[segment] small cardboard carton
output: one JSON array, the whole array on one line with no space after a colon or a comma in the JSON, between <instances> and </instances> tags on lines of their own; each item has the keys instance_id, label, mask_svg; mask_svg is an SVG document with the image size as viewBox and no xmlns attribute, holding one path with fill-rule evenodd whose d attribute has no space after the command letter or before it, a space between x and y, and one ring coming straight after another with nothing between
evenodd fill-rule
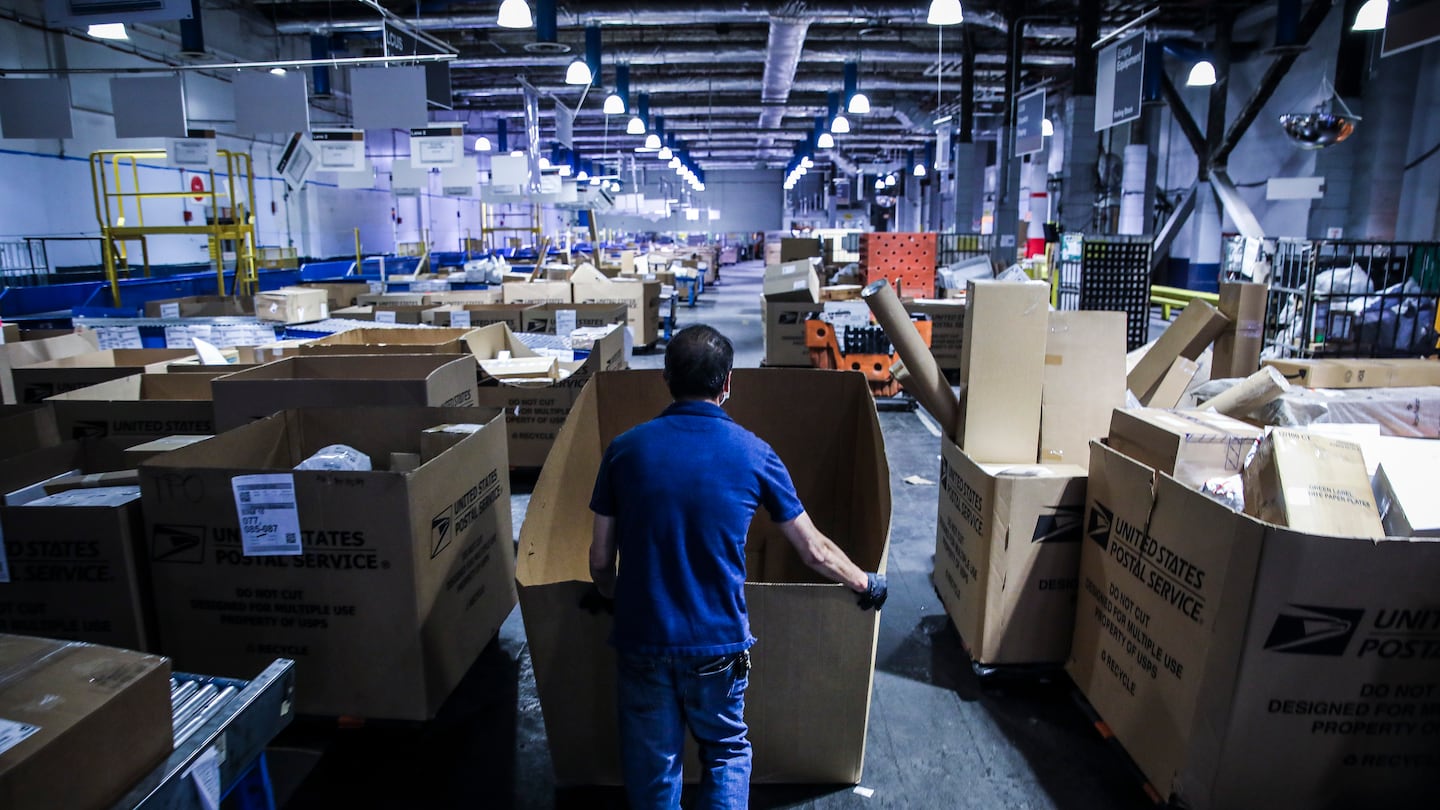
<instances>
[{"instance_id":1,"label":"small cardboard carton","mask_svg":"<svg viewBox=\"0 0 1440 810\"><path fill-rule=\"evenodd\" d=\"M6 720L8 745L0 753L0 804L9 810L110 807L167 758L173 747L169 660L121 649L17 635L0 635L0 672L6 672L5 690L0 690L0 716Z\"/></svg>"},{"instance_id":2,"label":"small cardboard carton","mask_svg":"<svg viewBox=\"0 0 1440 810\"><path fill-rule=\"evenodd\" d=\"M1174 408L1178 406L1199 371L1199 362L1182 357L1176 357L1160 381L1149 394L1141 398L1142 404L1155 408Z\"/></svg>"},{"instance_id":3,"label":"small cardboard carton","mask_svg":"<svg viewBox=\"0 0 1440 810\"><path fill-rule=\"evenodd\" d=\"M1435 752L1440 751L1440 725L1434 723L1438 614L1434 584L1440 576L1440 545L1431 540L1361 539L1302 532L1259 521L1097 442L1092 451L1075 632L1067 670L1078 687L1161 796L1196 810L1240 808L1427 807L1434 803Z\"/></svg>"},{"instance_id":4,"label":"small cardboard carton","mask_svg":"<svg viewBox=\"0 0 1440 810\"><path fill-rule=\"evenodd\" d=\"M926 315L931 322L931 352L943 371L959 373L961 363L966 305L963 300L918 299L903 302L907 313Z\"/></svg>"},{"instance_id":5,"label":"small cardboard carton","mask_svg":"<svg viewBox=\"0 0 1440 810\"><path fill-rule=\"evenodd\" d=\"M473 290L460 290L431 293L426 296L426 303L438 306L452 305L497 304L502 304L502 290L498 287L490 287L485 289Z\"/></svg>"},{"instance_id":6,"label":"small cardboard carton","mask_svg":"<svg viewBox=\"0 0 1440 810\"><path fill-rule=\"evenodd\" d=\"M1188 305L1140 360L1127 377L1128 389L1144 403L1169 371L1176 358L1182 357L1189 360L1196 360L1203 352L1228 326L1230 320L1208 302L1196 300Z\"/></svg>"},{"instance_id":7,"label":"small cardboard carton","mask_svg":"<svg viewBox=\"0 0 1440 810\"><path fill-rule=\"evenodd\" d=\"M1050 312L1043 385L1039 461L1045 464L1066 463L1088 468L1089 441L1106 435L1114 408L1125 406L1126 314L1119 312Z\"/></svg>"},{"instance_id":8,"label":"small cardboard carton","mask_svg":"<svg viewBox=\"0 0 1440 810\"><path fill-rule=\"evenodd\" d=\"M1173 411L1157 409L1114 409L1110 423L1108 443L1118 451L1197 489L1209 479L1239 475L1249 451L1262 434L1261 430L1233 418L1211 412L1188 410Z\"/></svg>"},{"instance_id":9,"label":"small cardboard carton","mask_svg":"<svg viewBox=\"0 0 1440 810\"><path fill-rule=\"evenodd\" d=\"M1385 536L1360 445L1349 441L1312 434L1301 430L1271 429L1259 443L1256 454L1243 471L1245 512L1262 520L1303 532L1328 534L1339 537L1380 538Z\"/></svg>"},{"instance_id":10,"label":"small cardboard carton","mask_svg":"<svg viewBox=\"0 0 1440 810\"><path fill-rule=\"evenodd\" d=\"M312 407L368 406L469 407L476 404L476 371L473 359L452 355L354 355L290 358L215 379L212 383L216 431L229 430L286 409Z\"/></svg>"},{"instance_id":11,"label":"small cardboard carton","mask_svg":"<svg viewBox=\"0 0 1440 810\"><path fill-rule=\"evenodd\" d=\"M1049 286L1042 282L1005 282L993 280L970 280L967 290L967 309L962 356L961 380L965 388L956 433L964 450L980 463L1033 463L1037 462L1049 321Z\"/></svg>"},{"instance_id":12,"label":"small cardboard carton","mask_svg":"<svg viewBox=\"0 0 1440 810\"><path fill-rule=\"evenodd\" d=\"M0 527L5 541L0 563L0 617L0 632L28 634L151 650L156 648L155 617L144 562L143 530L138 487L131 486L73 489L52 496L37 484L61 477L94 474L114 469L92 443L70 441L0 462L0 483L9 496L0 508Z\"/></svg>"},{"instance_id":13,"label":"small cardboard carton","mask_svg":"<svg viewBox=\"0 0 1440 810\"><path fill-rule=\"evenodd\" d=\"M612 324L625 324L627 320L627 306L616 303L596 303L556 304L552 303L532 306L525 310L523 318L524 322L522 331L547 334L557 334L557 325L562 320L571 324L573 328L608 326Z\"/></svg>"},{"instance_id":14,"label":"small cardboard carton","mask_svg":"<svg viewBox=\"0 0 1440 810\"><path fill-rule=\"evenodd\" d=\"M503 303L569 303L573 301L572 287L570 281L507 282L501 285Z\"/></svg>"},{"instance_id":15,"label":"small cardboard carton","mask_svg":"<svg viewBox=\"0 0 1440 810\"><path fill-rule=\"evenodd\" d=\"M194 355L193 350L171 349L112 349L49 360L14 369L14 377L17 393L21 402L39 402L58 394L118 378L143 373L164 373L169 362Z\"/></svg>"},{"instance_id":16,"label":"small cardboard carton","mask_svg":"<svg viewBox=\"0 0 1440 810\"><path fill-rule=\"evenodd\" d=\"M0 405L0 460L30 451L59 444L60 439L53 409L49 404L29 404L25 405Z\"/></svg>"},{"instance_id":17,"label":"small cardboard carton","mask_svg":"<svg viewBox=\"0 0 1440 810\"><path fill-rule=\"evenodd\" d=\"M805 343L805 322L812 313L818 314L821 310L821 305L811 302L782 302L761 298L761 310L765 365L772 367L813 367L808 348Z\"/></svg>"},{"instance_id":18,"label":"small cardboard carton","mask_svg":"<svg viewBox=\"0 0 1440 810\"><path fill-rule=\"evenodd\" d=\"M454 304L432 309L428 313L433 325L441 327L460 328L468 329L481 327L493 323L503 323L516 332L524 331L524 313L534 305L526 304L496 304Z\"/></svg>"},{"instance_id":19,"label":"small cardboard carton","mask_svg":"<svg viewBox=\"0 0 1440 810\"><path fill-rule=\"evenodd\" d=\"M1266 359L1262 364L1276 368L1291 383L1313 388L1374 388L1431 386L1440 385L1440 361L1433 359L1410 358L1398 359Z\"/></svg>"},{"instance_id":20,"label":"small cardboard carton","mask_svg":"<svg viewBox=\"0 0 1440 810\"><path fill-rule=\"evenodd\" d=\"M255 315L258 319L286 324L301 323L323 320L329 316L329 295L327 291L300 287L288 287L256 295L254 301Z\"/></svg>"},{"instance_id":21,"label":"small cardboard carton","mask_svg":"<svg viewBox=\"0 0 1440 810\"><path fill-rule=\"evenodd\" d=\"M536 486L531 509L522 528L517 573L521 607L557 781L562 784L621 784L618 749L595 741L615 740L615 656L607 641L613 620L575 607L590 585L588 555L593 517L587 505L603 451L615 435L659 414L671 401L659 370L596 374L580 395ZM878 624L877 614L857 609L854 594L841 585L824 584L805 566L762 509L755 517L748 536L746 597L755 647L745 712L754 749L753 782L856 783L862 774ZM737 422L770 443L789 469L810 517L865 571L885 571L890 517L889 473L878 421L866 381L859 373L810 370L737 369L728 411Z\"/></svg>"},{"instance_id":22,"label":"small cardboard carton","mask_svg":"<svg viewBox=\"0 0 1440 810\"><path fill-rule=\"evenodd\" d=\"M1062 664L1071 646L1087 469L1070 464L979 465L948 439L942 439L942 462L933 583L973 660L985 666Z\"/></svg>"},{"instance_id":23,"label":"small cardboard carton","mask_svg":"<svg viewBox=\"0 0 1440 810\"><path fill-rule=\"evenodd\" d=\"M144 317L151 318L218 317L237 316L254 316L254 299L225 296L190 296L178 298L147 301L144 308Z\"/></svg>"},{"instance_id":24,"label":"small cardboard carton","mask_svg":"<svg viewBox=\"0 0 1440 810\"><path fill-rule=\"evenodd\" d=\"M470 328L424 329L404 329L360 328L337 333L301 344L298 348L299 356L369 355L388 354L464 354L463 338L471 332Z\"/></svg>"},{"instance_id":25,"label":"small cardboard carton","mask_svg":"<svg viewBox=\"0 0 1440 810\"><path fill-rule=\"evenodd\" d=\"M1268 285L1248 282L1221 282L1219 289L1219 311L1229 319L1229 324L1215 340L1211 376L1215 379L1246 377L1258 370L1264 335L1263 331L1268 295Z\"/></svg>"},{"instance_id":26,"label":"small cardboard carton","mask_svg":"<svg viewBox=\"0 0 1440 810\"><path fill-rule=\"evenodd\" d=\"M326 293L328 307L332 313L339 309L356 305L358 297L369 293L370 287L367 282L307 283L299 285L303 287L322 290Z\"/></svg>"},{"instance_id":27,"label":"small cardboard carton","mask_svg":"<svg viewBox=\"0 0 1440 810\"><path fill-rule=\"evenodd\" d=\"M816 303L820 301L820 281L813 264L806 259L767 266L764 275L762 294L766 300L780 302L801 302Z\"/></svg>"},{"instance_id":28,"label":"small cardboard carton","mask_svg":"<svg viewBox=\"0 0 1440 810\"><path fill-rule=\"evenodd\" d=\"M416 325L424 322L424 315L434 308L430 305L424 304L417 305L405 304L372 304L355 306L333 311L331 316L336 318L373 321L377 323Z\"/></svg>"},{"instance_id":29,"label":"small cardboard carton","mask_svg":"<svg viewBox=\"0 0 1440 810\"><path fill-rule=\"evenodd\" d=\"M572 282L575 303L594 303L621 304L626 307L626 322L629 330L633 333L635 346L650 346L658 340L660 332L662 283L655 281L645 281L625 279L610 280L589 267L582 267L573 275Z\"/></svg>"},{"instance_id":30,"label":"small cardboard carton","mask_svg":"<svg viewBox=\"0 0 1440 810\"><path fill-rule=\"evenodd\" d=\"M821 302L830 301L837 301L860 300L864 285L854 284L839 284L820 287L820 298Z\"/></svg>"},{"instance_id":31,"label":"small cardboard carton","mask_svg":"<svg viewBox=\"0 0 1440 810\"><path fill-rule=\"evenodd\" d=\"M165 650L183 670L233 677L252 677L278 655L297 661L295 707L300 713L418 721L430 720L515 605L512 529L503 418L488 409L356 408L291 410L148 461L139 469L151 550L151 570ZM253 475L275 476L264 518L290 523L297 535L284 554L263 557L240 512L255 510ZM437 424L478 421L486 426L410 472L383 469L393 454L419 454L422 431ZM368 455L379 469L363 472L293 469L300 461L331 444L345 444Z\"/></svg>"}]
</instances>

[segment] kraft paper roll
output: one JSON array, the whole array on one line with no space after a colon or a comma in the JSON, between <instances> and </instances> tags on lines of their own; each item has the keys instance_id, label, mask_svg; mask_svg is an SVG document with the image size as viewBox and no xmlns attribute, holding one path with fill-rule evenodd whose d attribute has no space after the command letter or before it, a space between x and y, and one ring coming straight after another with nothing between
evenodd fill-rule
<instances>
[{"instance_id":1,"label":"kraft paper roll","mask_svg":"<svg viewBox=\"0 0 1440 810\"><path fill-rule=\"evenodd\" d=\"M938 364L887 280L880 279L865 286L862 296L893 345L904 364L907 375L902 384L953 438L953 430L958 421L958 402Z\"/></svg>"},{"instance_id":2,"label":"kraft paper roll","mask_svg":"<svg viewBox=\"0 0 1440 810\"><path fill-rule=\"evenodd\" d=\"M1213 410L1228 416L1239 418L1260 408L1281 396L1290 389L1290 385L1275 368L1267 366L1243 380L1230 389L1203 403L1202 407Z\"/></svg>"}]
</instances>

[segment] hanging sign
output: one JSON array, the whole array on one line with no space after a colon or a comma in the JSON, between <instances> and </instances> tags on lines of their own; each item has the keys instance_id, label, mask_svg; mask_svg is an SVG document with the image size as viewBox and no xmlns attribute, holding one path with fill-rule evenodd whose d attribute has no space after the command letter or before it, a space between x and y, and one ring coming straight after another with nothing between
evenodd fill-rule
<instances>
[{"instance_id":1,"label":"hanging sign","mask_svg":"<svg viewBox=\"0 0 1440 810\"><path fill-rule=\"evenodd\" d=\"M1098 55L1096 92L1095 131L1099 131L1137 119L1140 115L1143 92L1145 38L1144 31L1136 31L1103 48Z\"/></svg>"},{"instance_id":2,"label":"hanging sign","mask_svg":"<svg viewBox=\"0 0 1440 810\"><path fill-rule=\"evenodd\" d=\"M937 129L937 137L935 159L935 167L937 171L946 171L950 169L952 145L952 131L948 122Z\"/></svg>"},{"instance_id":3,"label":"hanging sign","mask_svg":"<svg viewBox=\"0 0 1440 810\"><path fill-rule=\"evenodd\" d=\"M411 147L411 164L418 169L443 168L459 166L464 160L464 125L460 123L443 123L410 129Z\"/></svg>"},{"instance_id":4,"label":"hanging sign","mask_svg":"<svg viewBox=\"0 0 1440 810\"><path fill-rule=\"evenodd\" d=\"M343 172L361 172L366 170L364 130L354 129L312 129L310 138L318 155L318 163L317 170Z\"/></svg>"},{"instance_id":5,"label":"hanging sign","mask_svg":"<svg viewBox=\"0 0 1440 810\"><path fill-rule=\"evenodd\" d=\"M385 56L394 56L447 53L454 54L454 50L447 47L440 47L441 43L425 34L417 32L394 20L385 20L383 33ZM450 62L440 61L424 63L426 100L429 106L444 109L453 109Z\"/></svg>"},{"instance_id":6,"label":"hanging sign","mask_svg":"<svg viewBox=\"0 0 1440 810\"><path fill-rule=\"evenodd\" d=\"M1046 99L1043 88L1019 97L1015 102L1015 141L1014 156L1019 157L1040 152L1044 146L1043 121L1045 117Z\"/></svg>"},{"instance_id":7,"label":"hanging sign","mask_svg":"<svg viewBox=\"0 0 1440 810\"><path fill-rule=\"evenodd\" d=\"M216 154L216 134L214 130L200 130L190 129L187 138L170 139L167 144L167 165L176 168L186 168L199 171L207 171L213 167Z\"/></svg>"}]
</instances>

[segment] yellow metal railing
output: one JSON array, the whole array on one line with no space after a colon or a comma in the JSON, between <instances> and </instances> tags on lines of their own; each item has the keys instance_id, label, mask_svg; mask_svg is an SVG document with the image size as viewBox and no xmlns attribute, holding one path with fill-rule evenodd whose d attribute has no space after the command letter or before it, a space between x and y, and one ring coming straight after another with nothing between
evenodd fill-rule
<instances>
[{"instance_id":1,"label":"yellow metal railing","mask_svg":"<svg viewBox=\"0 0 1440 810\"><path fill-rule=\"evenodd\" d=\"M1219 297L1217 293L1204 292L1158 285L1151 285L1151 305L1160 305L1162 312L1162 318L1167 321L1171 319L1172 309L1184 309L1190 302L1198 300L1205 301L1213 305L1218 305Z\"/></svg>"}]
</instances>

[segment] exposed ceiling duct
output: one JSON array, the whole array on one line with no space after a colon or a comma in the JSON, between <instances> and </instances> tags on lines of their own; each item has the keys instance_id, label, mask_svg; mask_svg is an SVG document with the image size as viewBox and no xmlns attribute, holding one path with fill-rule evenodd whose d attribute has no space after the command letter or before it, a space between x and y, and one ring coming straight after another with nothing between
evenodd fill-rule
<instances>
[{"instance_id":1,"label":"exposed ceiling duct","mask_svg":"<svg viewBox=\"0 0 1440 810\"><path fill-rule=\"evenodd\" d=\"M712 64L718 59L715 48L668 48L660 46L621 46L607 45L606 54L617 62L640 65ZM529 55L469 58L463 57L450 62L452 69L512 69L530 67L565 67L574 58L568 55L541 57ZM888 44L885 48L865 49L863 58L867 64L933 65L936 60L935 50L927 48L902 47L898 44ZM804 47L804 61L840 64L855 58L855 50L838 47L817 46L813 42ZM725 62L729 64L761 62L767 58L767 48L728 46L724 52ZM1027 52L1022 59L1024 64L1036 66L1068 66L1074 63L1073 54L1053 52ZM1006 60L1004 53L982 52L975 55L977 64L1003 66Z\"/></svg>"},{"instance_id":2,"label":"exposed ceiling duct","mask_svg":"<svg viewBox=\"0 0 1440 810\"><path fill-rule=\"evenodd\" d=\"M782 105L786 103L795 81L795 77L809 24L802 16L773 16L770 21L761 88L761 103L768 105ZM759 126L762 132L762 143L764 131L777 128L783 116L783 109L779 106L762 107L759 119ZM786 11L799 12L799 7L793 5Z\"/></svg>"}]
</instances>

